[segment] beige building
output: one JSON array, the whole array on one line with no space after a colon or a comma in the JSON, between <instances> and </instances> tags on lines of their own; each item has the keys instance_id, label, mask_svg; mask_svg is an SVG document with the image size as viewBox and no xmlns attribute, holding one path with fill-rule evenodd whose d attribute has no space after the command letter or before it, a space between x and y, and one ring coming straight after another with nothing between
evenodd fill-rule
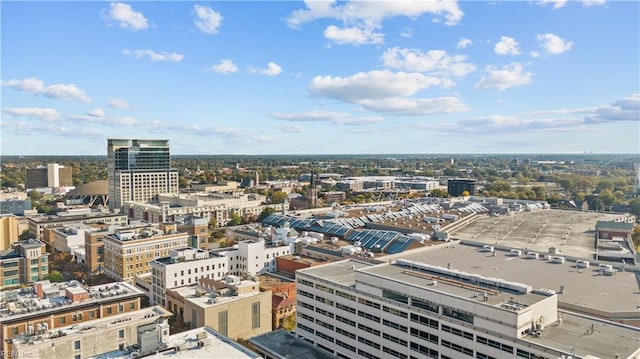
<instances>
[{"instance_id":1,"label":"beige building","mask_svg":"<svg viewBox=\"0 0 640 359\"><path fill-rule=\"evenodd\" d=\"M12 338L11 342L14 352L19 354L21 358L47 358L51 359L86 358L101 354L118 350L128 349L131 344L137 343L142 331L158 333L160 337L169 337L169 325L167 319L172 315L169 311L159 306L154 306L133 311L121 313L105 318L98 318L86 321L81 324L71 324L51 330L45 330L42 325L35 325L32 332Z\"/></svg>"},{"instance_id":2,"label":"beige building","mask_svg":"<svg viewBox=\"0 0 640 359\"><path fill-rule=\"evenodd\" d=\"M19 230L19 224L18 220L16 216L12 214L0 214L0 250L6 250L10 248L12 243L16 242L19 238L20 233Z\"/></svg>"},{"instance_id":3,"label":"beige building","mask_svg":"<svg viewBox=\"0 0 640 359\"><path fill-rule=\"evenodd\" d=\"M155 258L169 256L171 250L188 246L189 234L177 232L173 229L162 230L159 226L146 226L132 228L116 229L114 233L105 235L102 239L104 246L104 273L115 280L133 283L135 276L149 273L151 269L149 262Z\"/></svg>"},{"instance_id":4,"label":"beige building","mask_svg":"<svg viewBox=\"0 0 640 359\"><path fill-rule=\"evenodd\" d=\"M168 140L147 139L107 139L107 162L109 193L109 209L114 210L119 210L125 201L140 201L145 202L156 199L158 193L172 193L177 194L179 190L179 175L177 170L171 168L171 162Z\"/></svg>"},{"instance_id":5,"label":"beige building","mask_svg":"<svg viewBox=\"0 0 640 359\"><path fill-rule=\"evenodd\" d=\"M128 222L127 216L122 214L105 213L101 212L91 212L87 214L57 215L45 215L33 216L28 218L29 224L29 233L31 237L43 241L48 245L50 244L50 233L47 233L46 229L49 228L70 226L76 224L89 224L116 225L125 226Z\"/></svg>"},{"instance_id":6,"label":"beige building","mask_svg":"<svg viewBox=\"0 0 640 359\"><path fill-rule=\"evenodd\" d=\"M127 201L123 203L124 212L128 213L130 218L138 220L143 220L156 223L179 221L188 216L196 216L206 219L208 224L213 218L219 226L223 226L236 214L244 218L257 218L267 206L281 212L284 204L265 204L266 196L257 194L232 195L217 193L202 193L190 194L159 194L156 201Z\"/></svg>"},{"instance_id":7,"label":"beige building","mask_svg":"<svg viewBox=\"0 0 640 359\"><path fill-rule=\"evenodd\" d=\"M76 281L65 283L51 283L47 280L38 282L30 287L0 292L1 305L0 316L0 342L4 345L1 349L5 353L15 353L17 349L13 345L14 339L18 344L23 342L25 337L36 339L35 334L43 336L47 333L57 333L59 329L74 326L78 329L97 319L108 318L113 321L117 315L136 313L141 307L141 299L145 296L143 292L126 283L113 283L90 287L85 287ZM79 355L83 345L92 345L87 342L83 341L78 351ZM118 324L109 322L112 327ZM53 354L57 349L50 348ZM51 356L33 356L34 358Z\"/></svg>"},{"instance_id":8,"label":"beige building","mask_svg":"<svg viewBox=\"0 0 640 359\"><path fill-rule=\"evenodd\" d=\"M40 241L34 239L24 240L12 244L12 249L8 250L0 251L0 289L15 288L21 285L38 281L44 279L49 272L49 265L48 261L49 253L46 252L44 244Z\"/></svg>"},{"instance_id":9,"label":"beige building","mask_svg":"<svg viewBox=\"0 0 640 359\"><path fill-rule=\"evenodd\" d=\"M178 308L176 315L183 314L182 320L194 327L198 327L206 325L211 327L220 333L234 339L245 339L271 331L272 324L271 305L272 291L259 292L259 282L252 280L243 280L239 277L228 275L224 281L201 280L202 285L185 287L170 290L167 296L170 307L175 304L184 306ZM175 302L170 302L174 298Z\"/></svg>"}]
</instances>

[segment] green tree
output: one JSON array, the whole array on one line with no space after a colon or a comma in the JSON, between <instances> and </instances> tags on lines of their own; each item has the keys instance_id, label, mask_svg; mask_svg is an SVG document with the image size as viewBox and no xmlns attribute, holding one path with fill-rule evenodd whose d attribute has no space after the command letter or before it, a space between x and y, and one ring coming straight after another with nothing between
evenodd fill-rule
<instances>
[{"instance_id":1,"label":"green tree","mask_svg":"<svg viewBox=\"0 0 640 359\"><path fill-rule=\"evenodd\" d=\"M227 226L235 226L243 224L243 218L238 214L234 212L234 213L231 214L231 219L227 222Z\"/></svg>"},{"instance_id":2,"label":"green tree","mask_svg":"<svg viewBox=\"0 0 640 359\"><path fill-rule=\"evenodd\" d=\"M636 197L636 198L629 201L630 211L633 214L638 217L640 217L640 197Z\"/></svg>"},{"instance_id":3,"label":"green tree","mask_svg":"<svg viewBox=\"0 0 640 359\"><path fill-rule=\"evenodd\" d=\"M46 277L46 279L50 280L52 282L64 282L64 277L60 271L56 270L52 270Z\"/></svg>"},{"instance_id":4,"label":"green tree","mask_svg":"<svg viewBox=\"0 0 640 359\"><path fill-rule=\"evenodd\" d=\"M430 195L432 197L442 198L446 198L449 196L447 190L438 188L438 189L431 190Z\"/></svg>"},{"instance_id":5,"label":"green tree","mask_svg":"<svg viewBox=\"0 0 640 359\"><path fill-rule=\"evenodd\" d=\"M27 239L31 238L31 236L28 229L25 229L19 236L19 240L27 240Z\"/></svg>"},{"instance_id":6,"label":"green tree","mask_svg":"<svg viewBox=\"0 0 640 359\"><path fill-rule=\"evenodd\" d=\"M277 192L273 192L270 197L271 201L271 203L284 203L284 202L287 198L287 193L280 191L275 191Z\"/></svg>"}]
</instances>

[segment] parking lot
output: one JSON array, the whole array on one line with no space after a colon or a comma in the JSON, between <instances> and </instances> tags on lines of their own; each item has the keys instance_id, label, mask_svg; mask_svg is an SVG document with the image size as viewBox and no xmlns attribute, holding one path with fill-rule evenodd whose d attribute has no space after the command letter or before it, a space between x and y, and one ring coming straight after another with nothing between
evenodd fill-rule
<instances>
[{"instance_id":1,"label":"parking lot","mask_svg":"<svg viewBox=\"0 0 640 359\"><path fill-rule=\"evenodd\" d=\"M538 252L548 252L550 247L556 247L556 252L569 256L584 258L591 258L595 252L595 227L597 221L610 221L620 217L620 214L616 214L596 212L585 212L562 210L542 210L535 212L526 212L496 217L481 215L478 220L452 233L451 237L455 239L467 239L493 245L501 245L521 249L526 249Z\"/></svg>"}]
</instances>

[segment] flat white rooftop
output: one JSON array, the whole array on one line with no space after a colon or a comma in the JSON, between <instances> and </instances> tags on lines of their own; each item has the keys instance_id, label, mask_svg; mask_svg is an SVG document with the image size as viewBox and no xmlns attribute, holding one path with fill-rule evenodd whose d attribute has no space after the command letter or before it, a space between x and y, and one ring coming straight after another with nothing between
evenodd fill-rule
<instances>
[{"instance_id":1,"label":"flat white rooftop","mask_svg":"<svg viewBox=\"0 0 640 359\"><path fill-rule=\"evenodd\" d=\"M553 263L542 256L538 259L528 259L523 256L513 256L507 251L494 250L495 256L489 252L483 252L479 247L453 242L445 245L435 246L407 252L398 256L379 257L380 260L401 258L443 267L449 266L453 269L489 277L495 277L530 285L535 289L547 288L557 292L563 287L563 293L558 295L559 308L573 306L586 311L600 311L608 313L613 317L618 313L623 316L636 315L640 318L640 289L635 272L617 272L612 276L600 275L598 266L592 265L588 268L576 268L575 262Z\"/></svg>"},{"instance_id":2,"label":"flat white rooftop","mask_svg":"<svg viewBox=\"0 0 640 359\"><path fill-rule=\"evenodd\" d=\"M542 252L548 252L550 247L555 247L564 255L588 259L592 258L596 252L594 244L596 221L610 221L620 217L620 214L558 210L553 209L530 212L523 212L509 215L494 217L482 215L475 221L450 234L451 239L466 239L485 243L491 245L500 245Z\"/></svg>"}]
</instances>

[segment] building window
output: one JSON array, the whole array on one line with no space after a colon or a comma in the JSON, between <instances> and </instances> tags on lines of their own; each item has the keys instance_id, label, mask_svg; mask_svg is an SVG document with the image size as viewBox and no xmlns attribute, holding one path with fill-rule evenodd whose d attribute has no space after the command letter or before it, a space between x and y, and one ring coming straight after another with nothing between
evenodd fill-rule
<instances>
[{"instance_id":1,"label":"building window","mask_svg":"<svg viewBox=\"0 0 640 359\"><path fill-rule=\"evenodd\" d=\"M118 332L118 337L119 339L123 339L125 336L124 329L120 329Z\"/></svg>"},{"instance_id":2,"label":"building window","mask_svg":"<svg viewBox=\"0 0 640 359\"><path fill-rule=\"evenodd\" d=\"M106 309L106 313L109 315L112 314L112 309L111 307L107 307Z\"/></svg>"},{"instance_id":3,"label":"building window","mask_svg":"<svg viewBox=\"0 0 640 359\"><path fill-rule=\"evenodd\" d=\"M74 340L74 350L80 350L81 348L81 344L80 340L76 340L75 342Z\"/></svg>"},{"instance_id":4,"label":"building window","mask_svg":"<svg viewBox=\"0 0 640 359\"><path fill-rule=\"evenodd\" d=\"M254 302L252 305L252 329L255 329L260 327L260 302Z\"/></svg>"},{"instance_id":5,"label":"building window","mask_svg":"<svg viewBox=\"0 0 640 359\"><path fill-rule=\"evenodd\" d=\"M60 318L60 324L65 324L66 320L67 319L63 316L61 317Z\"/></svg>"},{"instance_id":6,"label":"building window","mask_svg":"<svg viewBox=\"0 0 640 359\"><path fill-rule=\"evenodd\" d=\"M131 310L135 309L135 303L131 302L133 303L130 303L129 307Z\"/></svg>"},{"instance_id":7,"label":"building window","mask_svg":"<svg viewBox=\"0 0 640 359\"><path fill-rule=\"evenodd\" d=\"M218 332L219 332L224 335L228 335L228 328L227 324L228 316L228 312L229 311L225 310L218 313Z\"/></svg>"}]
</instances>

